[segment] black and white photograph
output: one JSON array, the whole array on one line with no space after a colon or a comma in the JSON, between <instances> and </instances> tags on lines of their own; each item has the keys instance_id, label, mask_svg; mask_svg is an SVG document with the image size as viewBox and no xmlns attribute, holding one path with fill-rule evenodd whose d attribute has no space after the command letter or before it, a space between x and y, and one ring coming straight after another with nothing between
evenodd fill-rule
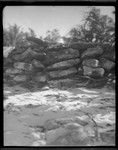
<instances>
[{"instance_id":1,"label":"black and white photograph","mask_svg":"<svg viewBox=\"0 0 118 150\"><path fill-rule=\"evenodd\" d=\"M30 6L6 6L3 10L3 85L4 91L3 109L4 113L3 122L4 129L3 134L4 146L26 146L30 147L63 146L75 147L78 146L82 147L99 146L116 146L116 123L115 84L116 80L115 69L115 6ZM107 148L87 148L91 150L107 150ZM7 148L2 148L2 150L7 150ZM81 150L85 150L85 148L80 148ZM20 148L15 149L20 150ZM21 148L25 150L26 148ZM115 150L115 148L110 149Z\"/></svg>"},{"instance_id":2,"label":"black and white photograph","mask_svg":"<svg viewBox=\"0 0 118 150\"><path fill-rule=\"evenodd\" d=\"M117 148L78 148L78 150L109 150L107 149L112 150L117 150ZM1 148L0 150L29 150L29 148L21 147L23 148ZM30 150L39 150L40 149L41 150L41 148L30 148ZM57 147L54 149L58 150L61 148ZM71 147L71 148L68 149L71 150L69 149L73 150L75 149ZM48 148L44 148L47 149L48 150ZM60 149L63 150L63 148ZM43 149L43 148L42 147L42 149ZM65 149L65 148L64 147L64 149Z\"/></svg>"},{"instance_id":3,"label":"black and white photograph","mask_svg":"<svg viewBox=\"0 0 118 150\"><path fill-rule=\"evenodd\" d=\"M0 1L8 2L12 1L13 2L26 2L30 3L35 2L43 2L46 1L55 2L59 1L58 2L60 1L62 2L65 1L69 1L67 2L71 1L72 2L72 0L2 0ZM73 1L78 2L104 2L102 3L106 2L104 3L111 2L116 2L116 0L73 0Z\"/></svg>"}]
</instances>

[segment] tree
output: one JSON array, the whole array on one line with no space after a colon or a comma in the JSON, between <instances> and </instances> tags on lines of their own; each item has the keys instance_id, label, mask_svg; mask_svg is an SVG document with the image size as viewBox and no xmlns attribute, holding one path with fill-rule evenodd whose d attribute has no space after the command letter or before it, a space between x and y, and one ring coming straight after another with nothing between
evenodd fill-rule
<instances>
[{"instance_id":1,"label":"tree","mask_svg":"<svg viewBox=\"0 0 118 150\"><path fill-rule=\"evenodd\" d=\"M29 29L29 36L31 37L35 37L36 39L36 35L34 30L30 28Z\"/></svg>"},{"instance_id":2,"label":"tree","mask_svg":"<svg viewBox=\"0 0 118 150\"><path fill-rule=\"evenodd\" d=\"M111 39L114 39L115 33L115 24L113 20L113 19L106 15L101 15L100 11L101 10L94 7L92 7L92 9L88 11L86 18L85 16L84 23L82 25L75 27L70 30L69 34L72 40L73 41L77 41L94 42L111 42L111 44L113 40Z\"/></svg>"},{"instance_id":3,"label":"tree","mask_svg":"<svg viewBox=\"0 0 118 150\"><path fill-rule=\"evenodd\" d=\"M25 34L20 30L20 27L15 24L16 25L11 26L10 24L8 28L9 29L4 29L3 32L3 38L4 46L10 46L15 47L22 43L23 42L25 38Z\"/></svg>"},{"instance_id":4,"label":"tree","mask_svg":"<svg viewBox=\"0 0 118 150\"><path fill-rule=\"evenodd\" d=\"M56 29L51 30L53 31L47 31L46 33L46 37L44 39L46 42L52 45L55 44L53 45L57 44L59 39L60 39L60 35L58 30Z\"/></svg>"}]
</instances>

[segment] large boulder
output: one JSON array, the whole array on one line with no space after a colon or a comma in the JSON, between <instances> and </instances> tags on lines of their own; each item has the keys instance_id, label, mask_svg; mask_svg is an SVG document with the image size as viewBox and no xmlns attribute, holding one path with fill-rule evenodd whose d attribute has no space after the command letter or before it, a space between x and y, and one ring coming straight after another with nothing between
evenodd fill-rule
<instances>
[{"instance_id":1,"label":"large boulder","mask_svg":"<svg viewBox=\"0 0 118 150\"><path fill-rule=\"evenodd\" d=\"M84 66L93 67L98 67L99 65L99 61L96 59L86 59L85 60L84 59L82 63Z\"/></svg>"},{"instance_id":2,"label":"large boulder","mask_svg":"<svg viewBox=\"0 0 118 150\"><path fill-rule=\"evenodd\" d=\"M32 70L33 66L32 68L32 64L21 62L15 62L17 63L13 63L15 64L13 65L15 69L23 70L27 70L28 71Z\"/></svg>"},{"instance_id":3,"label":"large boulder","mask_svg":"<svg viewBox=\"0 0 118 150\"><path fill-rule=\"evenodd\" d=\"M17 63L13 63L15 64L13 65L15 69L21 69L25 70L25 68L26 64L23 62L15 62Z\"/></svg>"},{"instance_id":4,"label":"large boulder","mask_svg":"<svg viewBox=\"0 0 118 150\"><path fill-rule=\"evenodd\" d=\"M115 63L114 62L104 58L102 58L100 59L101 65L101 67L104 68L104 69L109 71L110 70L115 67Z\"/></svg>"},{"instance_id":5,"label":"large boulder","mask_svg":"<svg viewBox=\"0 0 118 150\"><path fill-rule=\"evenodd\" d=\"M113 51L108 51L103 54L102 57L112 61L115 61L115 50L111 50Z\"/></svg>"},{"instance_id":6,"label":"large boulder","mask_svg":"<svg viewBox=\"0 0 118 150\"><path fill-rule=\"evenodd\" d=\"M82 53L82 58L91 57L95 57L99 56L103 53L103 49L100 47L99 46L92 48L88 48L87 50Z\"/></svg>"},{"instance_id":7,"label":"large boulder","mask_svg":"<svg viewBox=\"0 0 118 150\"><path fill-rule=\"evenodd\" d=\"M77 50L73 49L69 48L71 49L63 49L62 51L58 52L55 56L56 59L61 60L65 60L63 59L67 60L65 59L70 59L79 57L79 51ZM58 53L60 54L58 55L57 56Z\"/></svg>"},{"instance_id":8,"label":"large boulder","mask_svg":"<svg viewBox=\"0 0 118 150\"><path fill-rule=\"evenodd\" d=\"M40 72L38 73L37 73L33 79L37 82L46 82L47 81L47 77L46 74Z\"/></svg>"},{"instance_id":9,"label":"large boulder","mask_svg":"<svg viewBox=\"0 0 118 150\"><path fill-rule=\"evenodd\" d=\"M51 131L46 132L46 140L47 144L49 144L53 142L58 138L63 136L67 134L67 132L64 128L60 127L60 128L53 130L49 130Z\"/></svg>"},{"instance_id":10,"label":"large boulder","mask_svg":"<svg viewBox=\"0 0 118 150\"><path fill-rule=\"evenodd\" d=\"M94 140L91 138L95 138L95 132L93 128L89 126L86 126L84 127L76 123L69 123L63 127L61 127L57 129L48 131L47 133L46 131L46 140L48 145L61 145L65 146L69 145L71 146L76 145L81 146L85 146L89 145L92 140Z\"/></svg>"},{"instance_id":11,"label":"large boulder","mask_svg":"<svg viewBox=\"0 0 118 150\"><path fill-rule=\"evenodd\" d=\"M103 77L105 72L103 68L93 68L85 66L83 66L83 68L84 72L83 72L85 76L90 76L94 78L96 78Z\"/></svg>"},{"instance_id":12,"label":"large boulder","mask_svg":"<svg viewBox=\"0 0 118 150\"><path fill-rule=\"evenodd\" d=\"M8 69L6 69L5 74L9 75L12 74L18 74L22 73L22 71L18 69L10 68Z\"/></svg>"},{"instance_id":13,"label":"large boulder","mask_svg":"<svg viewBox=\"0 0 118 150\"><path fill-rule=\"evenodd\" d=\"M44 69L45 67L41 62L35 59L32 61L32 64L34 67Z\"/></svg>"},{"instance_id":14,"label":"large boulder","mask_svg":"<svg viewBox=\"0 0 118 150\"><path fill-rule=\"evenodd\" d=\"M69 45L70 48L71 46L71 48L79 50L81 52L89 48L95 47L99 44L96 43L88 42L76 42Z\"/></svg>"},{"instance_id":15,"label":"large boulder","mask_svg":"<svg viewBox=\"0 0 118 150\"><path fill-rule=\"evenodd\" d=\"M65 48L67 49L64 48L63 49L56 51L58 50L54 51L49 50L51 51L47 52L46 58L46 62L44 62L48 65L51 65L58 62L65 61L71 59L75 59L79 57L79 51L74 49L68 48L69 49Z\"/></svg>"},{"instance_id":16,"label":"large boulder","mask_svg":"<svg viewBox=\"0 0 118 150\"><path fill-rule=\"evenodd\" d=\"M77 73L77 69L73 67L74 68L70 68L66 70L62 70L52 71L49 72L49 76L52 78L58 78L71 75L72 74L76 74Z\"/></svg>"},{"instance_id":17,"label":"large boulder","mask_svg":"<svg viewBox=\"0 0 118 150\"><path fill-rule=\"evenodd\" d=\"M107 78L93 79L91 78L87 84L86 87L90 89L91 88L103 88L107 83Z\"/></svg>"},{"instance_id":18,"label":"large boulder","mask_svg":"<svg viewBox=\"0 0 118 150\"><path fill-rule=\"evenodd\" d=\"M56 63L46 68L49 69L60 69L64 67L71 67L78 64L80 61L79 59L72 59L68 60Z\"/></svg>"},{"instance_id":19,"label":"large boulder","mask_svg":"<svg viewBox=\"0 0 118 150\"><path fill-rule=\"evenodd\" d=\"M14 77L13 80L17 82L23 82L27 80L27 77L24 75L18 75Z\"/></svg>"}]
</instances>

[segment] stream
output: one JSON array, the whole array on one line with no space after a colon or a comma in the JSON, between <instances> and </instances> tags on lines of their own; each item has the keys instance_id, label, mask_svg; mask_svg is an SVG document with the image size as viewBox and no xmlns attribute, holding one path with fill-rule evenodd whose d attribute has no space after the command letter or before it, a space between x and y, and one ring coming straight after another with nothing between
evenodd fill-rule
<instances>
[{"instance_id":1,"label":"stream","mask_svg":"<svg viewBox=\"0 0 118 150\"><path fill-rule=\"evenodd\" d=\"M80 88L60 90L60 89L45 87L39 90L32 92L19 86L9 87L8 85L4 85L4 93L5 97L4 104L4 146L50 146L48 145L55 146L53 145L65 146L69 145L70 146L97 146L101 145L108 146L108 145L113 146L115 145L115 91L110 91L106 89L97 89L91 90L84 88Z\"/></svg>"}]
</instances>

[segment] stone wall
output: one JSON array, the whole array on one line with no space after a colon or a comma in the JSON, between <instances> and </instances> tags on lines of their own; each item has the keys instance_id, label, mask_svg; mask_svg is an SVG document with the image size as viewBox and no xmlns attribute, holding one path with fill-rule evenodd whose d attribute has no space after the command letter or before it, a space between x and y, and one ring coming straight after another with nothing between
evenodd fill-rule
<instances>
[{"instance_id":1,"label":"stone wall","mask_svg":"<svg viewBox=\"0 0 118 150\"><path fill-rule=\"evenodd\" d=\"M82 86L81 82L85 83L86 80L86 84L83 84L83 86L91 86L96 87L97 85L95 84L99 83L99 86L103 86L107 83L111 84L115 82L115 48L110 46L108 43L104 44L84 43L73 43L72 45L66 46L62 45L55 47L43 47L40 42L38 43L36 38L36 42L35 44L35 39L30 39L29 42L29 46L19 49L15 48L11 51L7 52L7 48L5 46L4 51L4 82L7 83L14 85L14 84L18 84L30 86L40 86L47 84L55 86L64 84L67 85L73 86L77 83Z\"/></svg>"}]
</instances>

